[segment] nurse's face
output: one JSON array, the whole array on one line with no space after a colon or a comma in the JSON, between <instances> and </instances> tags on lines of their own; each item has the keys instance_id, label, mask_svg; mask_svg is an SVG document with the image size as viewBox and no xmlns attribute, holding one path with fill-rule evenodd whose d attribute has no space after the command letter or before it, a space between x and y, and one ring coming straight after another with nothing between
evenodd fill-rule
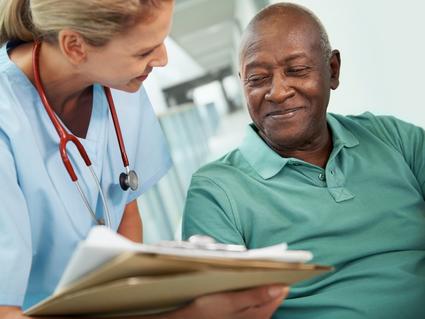
<instances>
[{"instance_id":1,"label":"nurse's face","mask_svg":"<svg viewBox=\"0 0 425 319\"><path fill-rule=\"evenodd\" d=\"M152 16L148 20L144 19L124 32L113 37L106 45L99 47L89 46L88 50L87 61L85 68L86 74L92 82L101 84L116 89L128 92L133 92L137 91L154 67L161 67L166 65L168 60L164 40L169 33L171 26L174 1L162 1L160 8L153 8Z\"/></svg>"}]
</instances>

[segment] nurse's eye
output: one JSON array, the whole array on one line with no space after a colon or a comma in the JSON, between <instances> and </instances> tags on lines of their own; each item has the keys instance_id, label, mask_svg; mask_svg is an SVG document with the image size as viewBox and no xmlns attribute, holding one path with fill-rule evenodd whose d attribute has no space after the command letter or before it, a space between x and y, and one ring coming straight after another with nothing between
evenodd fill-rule
<instances>
[{"instance_id":1,"label":"nurse's eye","mask_svg":"<svg viewBox=\"0 0 425 319\"><path fill-rule=\"evenodd\" d=\"M293 66L295 67L290 67L286 70L286 74L289 76L304 76L308 74L310 70L310 67L306 66Z\"/></svg>"},{"instance_id":2,"label":"nurse's eye","mask_svg":"<svg viewBox=\"0 0 425 319\"><path fill-rule=\"evenodd\" d=\"M151 50L141 53L136 56L139 58L144 58L148 57L151 53L153 53L155 49L151 49Z\"/></svg>"}]
</instances>

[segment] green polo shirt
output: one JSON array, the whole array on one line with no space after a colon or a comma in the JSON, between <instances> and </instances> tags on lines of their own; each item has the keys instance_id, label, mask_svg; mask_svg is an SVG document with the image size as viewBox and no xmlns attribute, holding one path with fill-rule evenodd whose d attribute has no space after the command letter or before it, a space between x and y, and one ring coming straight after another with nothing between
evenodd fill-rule
<instances>
[{"instance_id":1,"label":"green polo shirt","mask_svg":"<svg viewBox=\"0 0 425 319\"><path fill-rule=\"evenodd\" d=\"M183 220L183 237L187 238L193 234L207 234L224 243L244 244L249 248L257 248L287 241L290 249L310 250L314 255L313 263L334 265L335 271L292 286L290 295L273 317L285 319L346 319L383 318L425 319L425 130L391 117L375 116L367 112L360 116L345 116L328 114L328 122L333 138L333 149L325 169L294 158L283 158L269 148L257 134L253 125L248 127L246 137L241 146L218 160L205 166L194 174L188 194Z\"/></svg>"}]
</instances>

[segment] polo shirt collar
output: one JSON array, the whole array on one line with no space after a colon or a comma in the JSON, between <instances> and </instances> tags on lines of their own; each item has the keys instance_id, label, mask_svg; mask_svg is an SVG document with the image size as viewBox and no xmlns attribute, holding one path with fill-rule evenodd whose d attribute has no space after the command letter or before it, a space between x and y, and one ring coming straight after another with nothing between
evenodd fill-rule
<instances>
[{"instance_id":1,"label":"polo shirt collar","mask_svg":"<svg viewBox=\"0 0 425 319\"><path fill-rule=\"evenodd\" d=\"M252 122L247 128L245 137L240 146L239 149L242 155L259 175L264 179L268 179L273 177L285 167L289 162L301 162L300 160L293 158L288 158L282 157L268 146L257 133L257 129ZM350 131L340 124L333 114L327 113L327 120L332 131L333 139L333 149L345 147L350 148L359 144L358 140Z\"/></svg>"},{"instance_id":2,"label":"polo shirt collar","mask_svg":"<svg viewBox=\"0 0 425 319\"><path fill-rule=\"evenodd\" d=\"M276 175L287 163L289 159L282 157L268 146L257 133L257 129L252 122L247 128L245 137L240 146L239 149L243 156L257 173L264 179L268 179Z\"/></svg>"},{"instance_id":3,"label":"polo shirt collar","mask_svg":"<svg viewBox=\"0 0 425 319\"><path fill-rule=\"evenodd\" d=\"M327 117L327 121L330 128L332 132L333 140L333 146L334 150L337 146L341 146L351 148L357 146L359 143L358 139L353 135L351 131L344 127L337 119L338 115L333 114L328 112Z\"/></svg>"}]
</instances>

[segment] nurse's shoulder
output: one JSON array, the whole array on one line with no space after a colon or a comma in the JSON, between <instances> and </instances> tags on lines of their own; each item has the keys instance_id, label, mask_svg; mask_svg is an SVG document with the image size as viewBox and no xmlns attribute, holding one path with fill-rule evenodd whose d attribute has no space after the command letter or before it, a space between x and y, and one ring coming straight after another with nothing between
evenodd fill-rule
<instances>
[{"instance_id":1,"label":"nurse's shoulder","mask_svg":"<svg viewBox=\"0 0 425 319\"><path fill-rule=\"evenodd\" d=\"M25 69L31 67L31 63L25 55L24 51L31 48L31 43L24 43L10 49L9 42L0 47L0 115L0 131L7 135L13 135L22 133L20 130L28 123L26 114L24 111L24 106L34 103L33 92L33 87L29 79L27 78Z\"/></svg>"}]
</instances>

